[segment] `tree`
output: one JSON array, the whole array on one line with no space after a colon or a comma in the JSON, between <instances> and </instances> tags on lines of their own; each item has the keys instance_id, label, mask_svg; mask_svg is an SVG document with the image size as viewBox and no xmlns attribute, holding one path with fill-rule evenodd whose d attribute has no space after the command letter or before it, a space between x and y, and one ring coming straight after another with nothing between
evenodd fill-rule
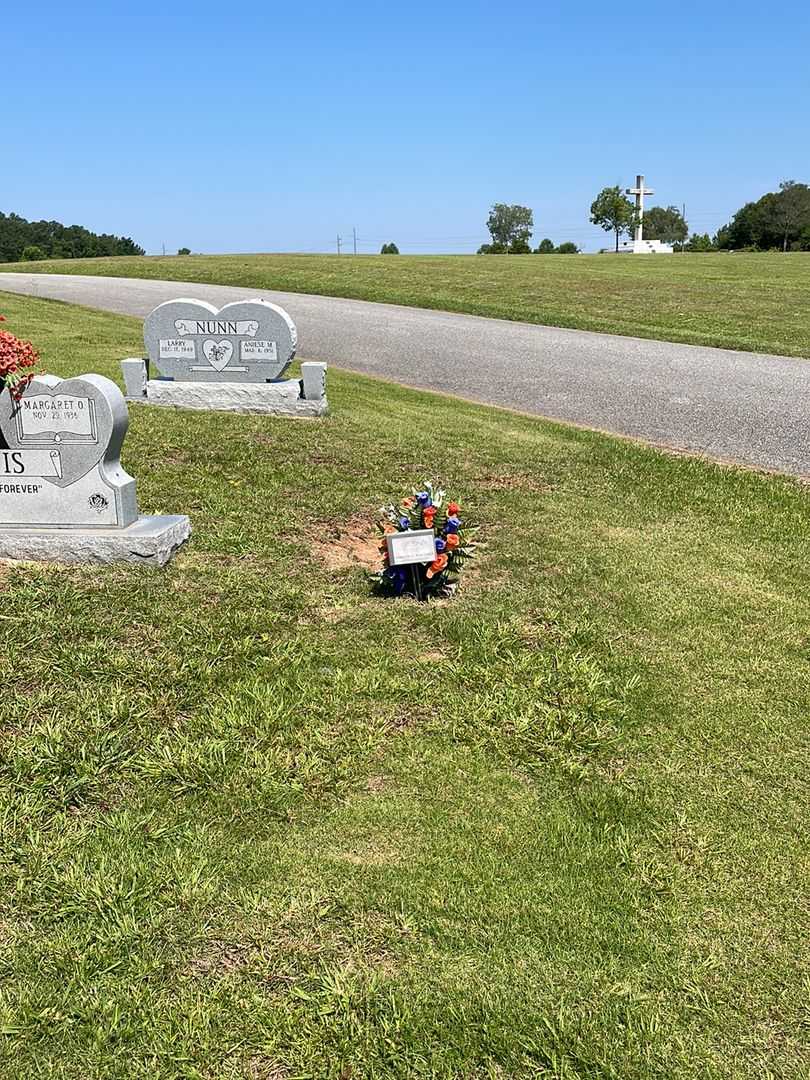
<instances>
[{"instance_id":1,"label":"tree","mask_svg":"<svg viewBox=\"0 0 810 1080\"><path fill-rule=\"evenodd\" d=\"M779 191L766 193L758 201L747 203L736 212L730 222L717 231L717 246L725 249L786 250L794 242L802 243L803 232L810 227L810 186L792 181L783 181L779 186Z\"/></svg>"},{"instance_id":2,"label":"tree","mask_svg":"<svg viewBox=\"0 0 810 1080\"><path fill-rule=\"evenodd\" d=\"M715 250L715 246L708 234L699 234L693 233L689 241L685 245L685 250L692 252L706 252Z\"/></svg>"},{"instance_id":3,"label":"tree","mask_svg":"<svg viewBox=\"0 0 810 1080\"><path fill-rule=\"evenodd\" d=\"M674 206L665 207L652 207L643 214L643 234L645 239L654 239L671 244L681 244L685 242L688 236L688 226L681 212Z\"/></svg>"},{"instance_id":4,"label":"tree","mask_svg":"<svg viewBox=\"0 0 810 1080\"><path fill-rule=\"evenodd\" d=\"M386 254L397 255L399 254L399 249L395 243L384 243L381 249L381 254L386 255Z\"/></svg>"},{"instance_id":5,"label":"tree","mask_svg":"<svg viewBox=\"0 0 810 1080\"><path fill-rule=\"evenodd\" d=\"M21 260L25 248L36 247L43 253L39 258L76 258L115 255L144 255L144 250L127 237L118 237L106 234L98 235L78 225L67 226L55 221L43 221L31 222L14 213L0 213L0 262Z\"/></svg>"},{"instance_id":6,"label":"tree","mask_svg":"<svg viewBox=\"0 0 810 1080\"><path fill-rule=\"evenodd\" d=\"M28 245L23 250L20 256L20 261L36 261L45 259L47 257L45 251L37 245Z\"/></svg>"},{"instance_id":7,"label":"tree","mask_svg":"<svg viewBox=\"0 0 810 1080\"><path fill-rule=\"evenodd\" d=\"M621 192L619 186L604 188L590 206L591 222L601 227L606 231L613 231L615 235L615 250L618 252L620 234L631 231L635 221L635 210L633 204Z\"/></svg>"},{"instance_id":8,"label":"tree","mask_svg":"<svg viewBox=\"0 0 810 1080\"><path fill-rule=\"evenodd\" d=\"M498 203L493 205L488 218L487 227L492 238L492 245L481 245L489 249L480 253L506 253L521 254L530 252L529 242L533 228L533 214L530 208L519 205L510 205Z\"/></svg>"},{"instance_id":9,"label":"tree","mask_svg":"<svg viewBox=\"0 0 810 1080\"><path fill-rule=\"evenodd\" d=\"M556 249L555 254L578 254L579 250L578 246L572 242L562 242Z\"/></svg>"},{"instance_id":10,"label":"tree","mask_svg":"<svg viewBox=\"0 0 810 1080\"><path fill-rule=\"evenodd\" d=\"M544 238L535 250L535 253L540 254L551 254L555 252L555 246L552 240L548 238Z\"/></svg>"},{"instance_id":11,"label":"tree","mask_svg":"<svg viewBox=\"0 0 810 1080\"><path fill-rule=\"evenodd\" d=\"M780 183L779 188L779 193L775 195L772 207L773 220L781 235L783 252L788 250L789 239L798 237L804 225L810 217L810 187L791 180Z\"/></svg>"},{"instance_id":12,"label":"tree","mask_svg":"<svg viewBox=\"0 0 810 1080\"><path fill-rule=\"evenodd\" d=\"M177 251L178 256L186 256L191 254L191 250L187 247L182 247Z\"/></svg>"}]
</instances>

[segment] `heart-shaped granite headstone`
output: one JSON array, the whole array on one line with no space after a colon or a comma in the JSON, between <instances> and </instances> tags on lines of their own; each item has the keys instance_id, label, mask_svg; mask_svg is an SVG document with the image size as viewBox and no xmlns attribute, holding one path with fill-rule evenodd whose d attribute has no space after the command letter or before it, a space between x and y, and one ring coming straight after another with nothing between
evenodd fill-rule
<instances>
[{"instance_id":1,"label":"heart-shaped granite headstone","mask_svg":"<svg viewBox=\"0 0 810 1080\"><path fill-rule=\"evenodd\" d=\"M128 422L126 404L118 387L108 379L95 375L63 380L53 376L38 376L27 387L19 404L7 392L0 395L0 437L9 451L46 450L46 455L35 459L51 464L42 474L42 479L61 488L70 486L103 461L117 465Z\"/></svg>"},{"instance_id":2,"label":"heart-shaped granite headstone","mask_svg":"<svg viewBox=\"0 0 810 1080\"><path fill-rule=\"evenodd\" d=\"M164 377L177 381L208 382L268 382L280 378L294 357L297 344L297 333L294 323L283 309L263 299L254 299L230 303L219 309L203 301L191 299L179 299L160 304L144 320L144 339L151 366Z\"/></svg>"}]
</instances>

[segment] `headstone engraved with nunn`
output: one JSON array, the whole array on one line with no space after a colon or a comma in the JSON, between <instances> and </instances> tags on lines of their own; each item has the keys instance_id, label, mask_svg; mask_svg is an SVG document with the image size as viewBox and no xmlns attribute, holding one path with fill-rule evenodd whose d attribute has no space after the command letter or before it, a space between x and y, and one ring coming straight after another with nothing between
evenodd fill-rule
<instances>
[{"instance_id":1,"label":"headstone engraved with nunn","mask_svg":"<svg viewBox=\"0 0 810 1080\"><path fill-rule=\"evenodd\" d=\"M281 307L262 299L238 300L219 309L202 300L178 299L160 304L144 320L144 339L147 357L123 360L122 365L128 400L158 405L208 410L318 417L326 412L325 363L302 363L302 379L282 379L296 353L298 334L292 319Z\"/></svg>"}]
</instances>

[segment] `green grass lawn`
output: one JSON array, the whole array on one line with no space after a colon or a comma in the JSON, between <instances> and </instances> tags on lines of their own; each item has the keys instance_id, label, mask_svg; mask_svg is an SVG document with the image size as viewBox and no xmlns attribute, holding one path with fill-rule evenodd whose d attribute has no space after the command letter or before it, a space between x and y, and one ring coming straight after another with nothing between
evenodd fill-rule
<instances>
[{"instance_id":1,"label":"green grass lawn","mask_svg":"<svg viewBox=\"0 0 810 1080\"><path fill-rule=\"evenodd\" d=\"M810 357L810 254L732 254L723 253L652 257L610 256L523 256L507 257L445 256L357 256L253 255L122 258L0 264L0 271L45 272L135 276L313 293L448 310L567 327L737 349Z\"/></svg>"},{"instance_id":2,"label":"green grass lawn","mask_svg":"<svg viewBox=\"0 0 810 1080\"><path fill-rule=\"evenodd\" d=\"M0 1075L6 1080L155 1080L452 1078L604 1080L807 1077L807 791L810 688L810 507L807 488L786 479L729 469L583 431L333 371L328 382L333 414L322 422L134 408L123 462L137 478L142 512L190 513L195 537L168 569L0 566ZM487 546L454 600L428 605L375 598L363 569L327 561L322 543L363 536L376 507L430 474L448 481ZM7 328L37 342L51 373L118 372L117 360L140 350L139 322L45 301L0 295Z\"/></svg>"}]
</instances>

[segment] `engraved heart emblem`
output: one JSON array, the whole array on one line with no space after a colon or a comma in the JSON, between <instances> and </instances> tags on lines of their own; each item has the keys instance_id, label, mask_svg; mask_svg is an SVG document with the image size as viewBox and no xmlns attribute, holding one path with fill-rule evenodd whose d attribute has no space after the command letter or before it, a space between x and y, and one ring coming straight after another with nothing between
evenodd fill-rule
<instances>
[{"instance_id":1,"label":"engraved heart emblem","mask_svg":"<svg viewBox=\"0 0 810 1080\"><path fill-rule=\"evenodd\" d=\"M117 462L128 421L126 405L119 388L104 377L92 375L62 380L56 376L37 376L27 387L19 404L15 403L7 392L0 393L0 447L16 453L20 462L30 460L32 468L41 470L37 475L57 487L64 488L81 478L102 461Z\"/></svg>"},{"instance_id":2,"label":"engraved heart emblem","mask_svg":"<svg viewBox=\"0 0 810 1080\"><path fill-rule=\"evenodd\" d=\"M221 371L227 366L233 354L233 344L227 340L214 341L213 339L208 339L203 344L203 354L213 369Z\"/></svg>"}]
</instances>

